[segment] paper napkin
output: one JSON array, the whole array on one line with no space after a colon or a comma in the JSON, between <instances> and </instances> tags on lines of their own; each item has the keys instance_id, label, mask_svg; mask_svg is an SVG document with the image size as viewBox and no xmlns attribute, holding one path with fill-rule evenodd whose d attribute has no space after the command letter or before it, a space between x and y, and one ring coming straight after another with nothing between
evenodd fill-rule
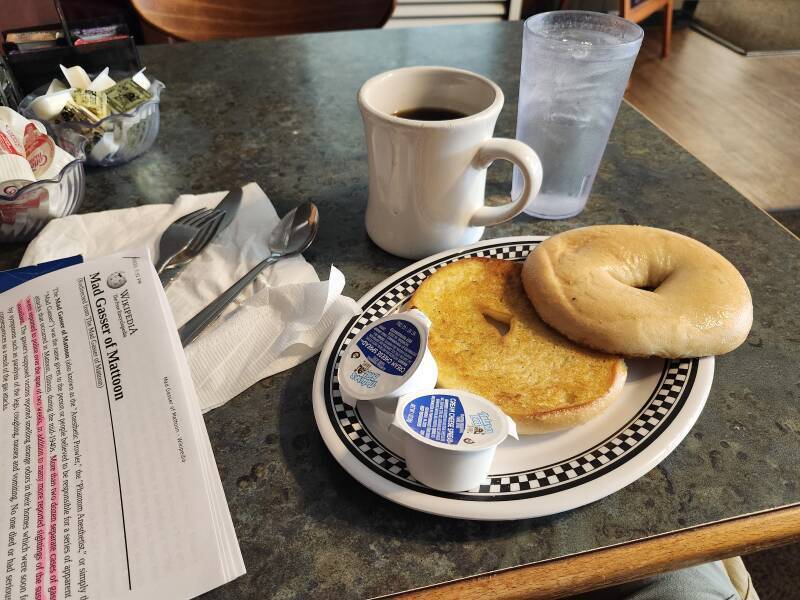
<instances>
[{"instance_id":1,"label":"paper napkin","mask_svg":"<svg viewBox=\"0 0 800 600\"><path fill-rule=\"evenodd\" d=\"M203 412L220 406L261 379L299 364L318 352L334 325L342 318L355 315L359 308L354 300L341 295L345 280L341 272L332 265L328 281L320 281L313 267L301 255L281 260L266 269L217 320L185 349ZM225 192L200 195L182 195L171 205L150 205L71 216L51 221L29 245L19 266L31 265L61 257L79 254L88 259L133 247L149 246L152 255L156 256L159 237L169 224L180 216L202 207L214 207L224 197ZM242 202L236 218L204 251L190 263L167 290L167 297L177 325L181 326L267 255L269 234L279 219L269 199L256 183L244 186Z\"/></svg>"}]
</instances>

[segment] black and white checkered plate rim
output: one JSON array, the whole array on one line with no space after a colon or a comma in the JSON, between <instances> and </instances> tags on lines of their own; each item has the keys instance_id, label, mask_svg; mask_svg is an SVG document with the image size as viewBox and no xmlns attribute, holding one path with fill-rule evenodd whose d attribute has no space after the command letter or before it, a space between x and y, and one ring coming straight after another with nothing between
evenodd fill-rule
<instances>
[{"instance_id":1,"label":"black and white checkered plate rim","mask_svg":"<svg viewBox=\"0 0 800 600\"><path fill-rule=\"evenodd\" d=\"M657 385L632 419L601 442L565 460L531 470L490 476L475 489L461 493L451 493L434 490L416 481L407 470L404 459L387 448L370 432L358 410L342 403L337 376L340 361L349 344L366 325L398 309L430 274L442 267L463 258L484 257L520 261L544 238L533 239L511 242L500 240L432 260L408 273L402 273L388 281L384 287L362 303L362 313L352 319L342 331L334 346L326 367L324 385L325 404L332 426L349 452L376 474L403 487L429 495L471 501L505 501L545 496L578 486L609 473L641 452L661 435L687 401L698 369L698 359L666 360Z\"/></svg>"}]
</instances>

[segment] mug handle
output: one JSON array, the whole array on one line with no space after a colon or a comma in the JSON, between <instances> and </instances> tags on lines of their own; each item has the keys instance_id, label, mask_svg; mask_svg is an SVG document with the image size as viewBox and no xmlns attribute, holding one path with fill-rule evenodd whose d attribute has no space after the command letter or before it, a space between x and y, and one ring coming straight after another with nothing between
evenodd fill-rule
<instances>
[{"instance_id":1,"label":"mug handle","mask_svg":"<svg viewBox=\"0 0 800 600\"><path fill-rule=\"evenodd\" d=\"M492 207L484 205L475 212L469 221L469 225L474 227L495 225L511 219L518 215L538 193L542 182L542 166L538 155L527 145L517 140L504 138L492 138L483 143L476 155L474 161L477 169L487 169L496 159L502 159L511 162L518 167L523 177L524 183L522 192L518 198L505 205Z\"/></svg>"}]
</instances>

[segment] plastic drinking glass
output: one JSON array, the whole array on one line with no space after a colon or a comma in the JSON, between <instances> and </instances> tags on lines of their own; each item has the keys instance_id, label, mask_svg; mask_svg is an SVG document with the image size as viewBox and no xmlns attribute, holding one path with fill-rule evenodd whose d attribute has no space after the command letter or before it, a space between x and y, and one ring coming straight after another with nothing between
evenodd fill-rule
<instances>
[{"instance_id":1,"label":"plastic drinking glass","mask_svg":"<svg viewBox=\"0 0 800 600\"><path fill-rule=\"evenodd\" d=\"M557 11L536 15L526 20L524 28L516 138L534 148L543 164L543 181L540 192L525 209L526 214L547 219L559 219L574 216L583 211L643 37L643 30L636 24L616 16L584 11ZM512 194L518 194L522 187L522 176L515 169Z\"/></svg>"}]
</instances>

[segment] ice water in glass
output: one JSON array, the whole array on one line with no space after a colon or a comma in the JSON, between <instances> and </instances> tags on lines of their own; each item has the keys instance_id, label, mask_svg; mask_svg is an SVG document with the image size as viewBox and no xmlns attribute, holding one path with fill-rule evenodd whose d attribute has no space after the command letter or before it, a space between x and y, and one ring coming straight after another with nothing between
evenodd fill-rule
<instances>
[{"instance_id":1,"label":"ice water in glass","mask_svg":"<svg viewBox=\"0 0 800 600\"><path fill-rule=\"evenodd\" d=\"M571 217L581 212L586 203L644 33L638 25L615 16L583 11L559 11L537 15L525 21L516 138L531 146L540 157L543 167L543 181L540 192L524 211L536 217L554 219ZM523 184L520 173L515 168L512 194L522 193Z\"/></svg>"}]
</instances>

